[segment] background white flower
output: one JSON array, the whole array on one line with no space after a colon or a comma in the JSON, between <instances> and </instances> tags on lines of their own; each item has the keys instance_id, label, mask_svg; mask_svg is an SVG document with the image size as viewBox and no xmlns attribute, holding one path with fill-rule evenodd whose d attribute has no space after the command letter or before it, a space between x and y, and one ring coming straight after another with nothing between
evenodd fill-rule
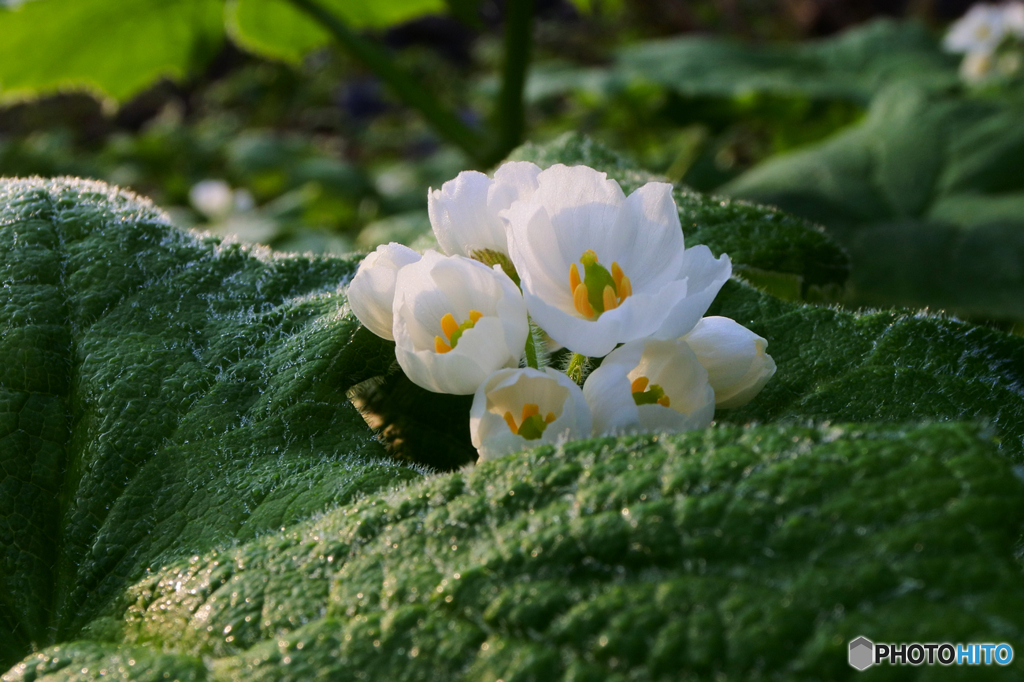
<instances>
[{"instance_id":1,"label":"background white flower","mask_svg":"<svg viewBox=\"0 0 1024 682\"><path fill-rule=\"evenodd\" d=\"M718 316L704 317L689 334L682 338L693 351L701 365L707 370L709 382L715 393L716 406L720 408L735 408L747 403L757 395L776 371L776 362L766 353L767 341L731 319Z\"/></svg>"},{"instance_id":2,"label":"background white flower","mask_svg":"<svg viewBox=\"0 0 1024 682\"><path fill-rule=\"evenodd\" d=\"M708 381L708 374L688 345L680 340L641 339L625 344L608 355L599 368L593 371L584 384L583 393L592 413L596 434L613 434L640 431L667 431L674 432L705 428L714 418L715 394Z\"/></svg>"},{"instance_id":3,"label":"background white flower","mask_svg":"<svg viewBox=\"0 0 1024 682\"><path fill-rule=\"evenodd\" d=\"M561 439L589 438L592 431L591 414L580 388L564 374L548 368L541 370L524 368L499 370L487 378L476 391L470 413L470 427L472 443L480 453L480 460L490 459L545 443L553 443Z\"/></svg>"},{"instance_id":4,"label":"background white flower","mask_svg":"<svg viewBox=\"0 0 1024 682\"><path fill-rule=\"evenodd\" d=\"M516 366L524 351L528 330L526 307L518 288L499 267L492 268L471 259L427 251L419 261L400 269L396 282L393 331L398 362L411 381L431 391L456 394L473 394L488 375L500 368Z\"/></svg>"},{"instance_id":5,"label":"background white flower","mask_svg":"<svg viewBox=\"0 0 1024 682\"><path fill-rule=\"evenodd\" d=\"M432 228L441 248L446 254L473 257L475 252L487 250L508 255L505 223L499 215L517 199L530 196L536 188L536 177L542 170L530 162L508 162L497 169L493 179L477 171L463 171L455 178L443 184L441 189L428 191L428 212Z\"/></svg>"},{"instance_id":6,"label":"background white flower","mask_svg":"<svg viewBox=\"0 0 1024 682\"><path fill-rule=\"evenodd\" d=\"M530 315L556 342L580 354L602 357L620 343L646 337L677 338L694 327L732 272L728 256L715 259L706 246L685 249L678 213L671 194L671 184L648 183L626 198L618 184L592 168L555 165L537 175L537 189L531 196L517 200L503 215L509 220L509 254L519 274Z\"/></svg>"},{"instance_id":7,"label":"background white flower","mask_svg":"<svg viewBox=\"0 0 1024 682\"><path fill-rule=\"evenodd\" d=\"M348 289L348 302L353 312L363 325L375 334L386 339L393 340L393 307L397 274L402 267L420 261L420 254L405 246L395 243L378 246L374 252L367 255L361 263Z\"/></svg>"},{"instance_id":8,"label":"background white flower","mask_svg":"<svg viewBox=\"0 0 1024 682\"><path fill-rule=\"evenodd\" d=\"M1008 26L1005 6L982 3L976 3L957 21L951 26L943 41L943 46L948 52L965 53L979 53L992 54L1006 35Z\"/></svg>"}]
</instances>

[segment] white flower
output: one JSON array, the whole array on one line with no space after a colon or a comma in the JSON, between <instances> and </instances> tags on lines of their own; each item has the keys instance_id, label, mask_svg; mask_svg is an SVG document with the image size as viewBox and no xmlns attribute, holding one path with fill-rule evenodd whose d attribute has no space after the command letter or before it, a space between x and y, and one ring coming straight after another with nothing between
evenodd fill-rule
<instances>
[{"instance_id":1,"label":"white flower","mask_svg":"<svg viewBox=\"0 0 1024 682\"><path fill-rule=\"evenodd\" d=\"M1011 2L1004 5L1004 21L1008 32L1020 38L1024 38L1024 2Z\"/></svg>"},{"instance_id":2,"label":"white flower","mask_svg":"<svg viewBox=\"0 0 1024 682\"><path fill-rule=\"evenodd\" d=\"M398 272L395 291L393 332L398 362L411 381L431 391L455 394L473 394L490 373L500 368L517 366L524 351L528 330L526 307L518 288L499 267L492 268L473 260L459 256L447 257L429 250L418 262L405 266Z\"/></svg>"},{"instance_id":3,"label":"white flower","mask_svg":"<svg viewBox=\"0 0 1024 682\"><path fill-rule=\"evenodd\" d=\"M992 72L995 65L995 59L991 53L982 51L974 51L966 54L963 58L960 65L959 72L964 81L970 83L978 83L989 77Z\"/></svg>"},{"instance_id":4,"label":"white flower","mask_svg":"<svg viewBox=\"0 0 1024 682\"><path fill-rule=\"evenodd\" d=\"M375 334L386 339L393 340L393 307L397 274L402 267L420 261L421 255L409 248L397 243L378 246L375 252L368 254L361 263L349 287L348 300L352 311L362 324Z\"/></svg>"},{"instance_id":5,"label":"white flower","mask_svg":"<svg viewBox=\"0 0 1024 682\"><path fill-rule=\"evenodd\" d=\"M776 371L776 365L773 359L765 353L767 341L731 319L724 317L713 316L703 318L692 331L683 338L707 372L710 385L714 390L716 406L720 408L735 408L747 403L757 395Z\"/></svg>"},{"instance_id":6,"label":"white flower","mask_svg":"<svg viewBox=\"0 0 1024 682\"><path fill-rule=\"evenodd\" d=\"M428 191L428 212L432 228L441 248L446 254L474 257L477 252L488 251L508 255L505 224L498 214L510 206L516 199L528 197L536 189L536 178L542 169L529 162L511 162L503 165L494 173L494 180L477 171L463 171L454 179L444 183L441 189Z\"/></svg>"},{"instance_id":7,"label":"white flower","mask_svg":"<svg viewBox=\"0 0 1024 682\"><path fill-rule=\"evenodd\" d=\"M487 460L544 443L554 443L561 439L587 438L592 434L592 423L590 411L579 387L564 374L548 368L542 370L525 368L499 370L487 378L476 391L470 413L470 427L472 443L480 453L480 460Z\"/></svg>"},{"instance_id":8,"label":"white flower","mask_svg":"<svg viewBox=\"0 0 1024 682\"><path fill-rule=\"evenodd\" d=\"M947 51L958 53L983 53L991 55L1007 34L1009 26L1006 6L978 3L971 6L968 12L952 25L944 38L943 45Z\"/></svg>"},{"instance_id":9,"label":"white flower","mask_svg":"<svg viewBox=\"0 0 1024 682\"><path fill-rule=\"evenodd\" d=\"M713 420L715 407L715 394L708 381L708 374L688 345L680 340L641 339L625 344L608 355L599 368L593 371L584 384L583 393L593 415L595 434L613 434L640 431L681 431L704 428Z\"/></svg>"},{"instance_id":10,"label":"white flower","mask_svg":"<svg viewBox=\"0 0 1024 682\"><path fill-rule=\"evenodd\" d=\"M193 206L210 220L219 221L223 220L231 213L235 206L234 195L229 184L225 180L208 179L199 182L192 186L189 192L189 199Z\"/></svg>"},{"instance_id":11,"label":"white flower","mask_svg":"<svg viewBox=\"0 0 1024 682\"><path fill-rule=\"evenodd\" d=\"M529 197L518 200L503 214L509 221L509 254L521 278L525 301L532 317L556 342L577 353L603 357L618 344L645 337L678 338L693 328L731 273L731 263L725 254L716 260L705 245L685 250L678 214L667 183L648 183L626 198L618 184L592 168L555 165L537 175L537 190Z\"/></svg>"}]
</instances>

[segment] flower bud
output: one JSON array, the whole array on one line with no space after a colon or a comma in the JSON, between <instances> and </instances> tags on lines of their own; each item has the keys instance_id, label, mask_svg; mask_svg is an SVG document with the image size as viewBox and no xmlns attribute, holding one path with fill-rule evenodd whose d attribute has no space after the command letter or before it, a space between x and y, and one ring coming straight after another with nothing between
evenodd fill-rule
<instances>
[{"instance_id":1,"label":"flower bud","mask_svg":"<svg viewBox=\"0 0 1024 682\"><path fill-rule=\"evenodd\" d=\"M352 311L362 324L375 334L386 339L393 340L393 307L397 274L402 267L420 261L421 255L409 248L397 243L378 246L375 252L368 254L361 264L348 289L348 300Z\"/></svg>"},{"instance_id":2,"label":"flower bud","mask_svg":"<svg viewBox=\"0 0 1024 682\"><path fill-rule=\"evenodd\" d=\"M776 371L776 363L766 352L767 341L731 319L725 317L713 316L703 318L692 331L682 338L690 347L703 367L707 370L710 384L714 390L716 406L720 408L732 408L744 405L757 395Z\"/></svg>"}]
</instances>

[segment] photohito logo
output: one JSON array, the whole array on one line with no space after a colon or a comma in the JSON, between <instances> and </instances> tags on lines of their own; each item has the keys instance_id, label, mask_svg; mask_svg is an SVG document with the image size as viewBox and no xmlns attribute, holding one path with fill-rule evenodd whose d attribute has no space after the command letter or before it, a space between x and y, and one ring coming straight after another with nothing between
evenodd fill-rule
<instances>
[{"instance_id":1,"label":"photohito logo","mask_svg":"<svg viewBox=\"0 0 1024 682\"><path fill-rule=\"evenodd\" d=\"M1014 656L1013 648L1007 643L982 643L962 644L940 643L911 643L907 644L875 643L862 636L849 642L848 660L850 665L858 670L862 671L875 664L886 662L891 665L964 665L990 665L995 664L1003 666L1010 664Z\"/></svg>"}]
</instances>

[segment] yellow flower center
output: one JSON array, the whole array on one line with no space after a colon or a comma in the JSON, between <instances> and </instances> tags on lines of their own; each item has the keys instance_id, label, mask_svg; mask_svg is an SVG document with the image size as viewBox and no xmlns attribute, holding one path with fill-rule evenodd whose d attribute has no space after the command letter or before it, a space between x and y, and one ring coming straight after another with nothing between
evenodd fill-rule
<instances>
[{"instance_id":1,"label":"yellow flower center","mask_svg":"<svg viewBox=\"0 0 1024 682\"><path fill-rule=\"evenodd\" d=\"M653 384L649 386L649 379L643 375L633 380L631 386L631 390L634 401L636 405L658 404L666 407L670 407L670 398L659 385Z\"/></svg>"},{"instance_id":2,"label":"yellow flower center","mask_svg":"<svg viewBox=\"0 0 1024 682\"><path fill-rule=\"evenodd\" d=\"M435 336L435 352L440 353L447 353L457 346L458 341L462 334L468 329L473 328L475 324L483 315L480 311L474 310L470 310L468 319L459 324L451 313L445 314L440 320L442 331L445 337L439 336Z\"/></svg>"},{"instance_id":3,"label":"yellow flower center","mask_svg":"<svg viewBox=\"0 0 1024 682\"><path fill-rule=\"evenodd\" d=\"M554 412L548 412L545 418L541 418L538 404L526 403L523 407L521 419L518 426L511 411L506 411L504 418L512 433L529 440L539 439L548 425L556 419Z\"/></svg>"},{"instance_id":4,"label":"yellow flower center","mask_svg":"<svg viewBox=\"0 0 1024 682\"><path fill-rule=\"evenodd\" d=\"M576 263L571 264L569 274L570 291L573 295L574 306L581 315L594 320L604 312L618 307L632 292L631 282L616 261L611 264L611 272L598 263L597 254L592 250L587 250L581 256L580 261L584 267L584 274L582 280Z\"/></svg>"}]
</instances>

